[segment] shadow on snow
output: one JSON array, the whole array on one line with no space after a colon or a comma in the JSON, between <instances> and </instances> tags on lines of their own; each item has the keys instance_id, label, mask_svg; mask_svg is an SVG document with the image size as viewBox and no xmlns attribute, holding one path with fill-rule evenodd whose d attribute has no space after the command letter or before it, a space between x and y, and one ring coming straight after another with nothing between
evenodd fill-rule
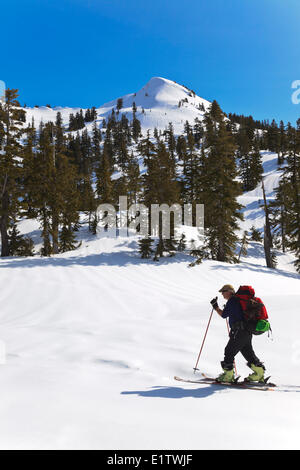
<instances>
[{"instance_id":1,"label":"shadow on snow","mask_svg":"<svg viewBox=\"0 0 300 470\"><path fill-rule=\"evenodd\" d=\"M190 398L205 398L212 395L217 391L217 387L219 387L219 390L224 390L224 387L215 386L211 386L203 387L195 389L191 389L179 387L173 387L157 386L153 387L149 390L125 391L121 392L121 395L137 395L142 397L175 399Z\"/></svg>"}]
</instances>

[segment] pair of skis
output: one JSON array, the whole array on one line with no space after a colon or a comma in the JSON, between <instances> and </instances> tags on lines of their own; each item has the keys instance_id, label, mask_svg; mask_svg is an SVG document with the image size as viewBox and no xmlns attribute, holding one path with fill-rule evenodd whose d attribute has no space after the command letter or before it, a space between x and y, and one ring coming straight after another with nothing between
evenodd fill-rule
<instances>
[{"instance_id":1,"label":"pair of skis","mask_svg":"<svg viewBox=\"0 0 300 470\"><path fill-rule=\"evenodd\" d=\"M192 379L184 379L174 375L174 379L178 381L190 383L204 384L233 387L238 388L255 390L266 391L272 391L277 385L268 381L269 377L263 382L253 382L239 381L240 376L236 378L234 382L218 382L215 378L209 377L202 372L200 379L190 380Z\"/></svg>"}]
</instances>

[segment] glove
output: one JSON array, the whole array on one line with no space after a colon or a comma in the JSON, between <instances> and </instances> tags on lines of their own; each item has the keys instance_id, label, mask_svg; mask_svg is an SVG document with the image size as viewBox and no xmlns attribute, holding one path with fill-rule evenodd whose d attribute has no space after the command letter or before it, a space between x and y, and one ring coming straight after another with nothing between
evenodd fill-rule
<instances>
[{"instance_id":1,"label":"glove","mask_svg":"<svg viewBox=\"0 0 300 470\"><path fill-rule=\"evenodd\" d=\"M214 309L216 310L219 306L218 307L217 297L216 297L210 301L211 304L213 308Z\"/></svg>"}]
</instances>

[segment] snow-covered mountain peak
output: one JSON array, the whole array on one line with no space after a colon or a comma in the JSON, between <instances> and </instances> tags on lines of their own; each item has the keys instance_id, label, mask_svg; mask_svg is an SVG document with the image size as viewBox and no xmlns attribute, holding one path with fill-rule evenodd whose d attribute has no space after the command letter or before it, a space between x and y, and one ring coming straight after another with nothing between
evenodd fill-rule
<instances>
[{"instance_id":1,"label":"snow-covered mountain peak","mask_svg":"<svg viewBox=\"0 0 300 470\"><path fill-rule=\"evenodd\" d=\"M135 95L139 98L146 97L148 102L153 101L152 105L163 104L174 105L178 106L179 101L191 96L192 92L183 86L176 83L176 82L160 77L152 77L147 84Z\"/></svg>"},{"instance_id":2,"label":"snow-covered mountain peak","mask_svg":"<svg viewBox=\"0 0 300 470\"><path fill-rule=\"evenodd\" d=\"M160 106L175 107L180 107L180 102L189 103L197 107L203 104L205 108L210 105L210 102L196 95L194 91L174 81L161 77L152 77L142 88L139 92L136 93L136 98L144 100L146 107Z\"/></svg>"},{"instance_id":3,"label":"snow-covered mountain peak","mask_svg":"<svg viewBox=\"0 0 300 470\"><path fill-rule=\"evenodd\" d=\"M111 113L113 108L115 110L122 105L119 109L119 113L124 114L130 119L132 118L132 107L134 102L137 109L136 117L140 120L143 133L147 131L155 128L163 130L172 122L175 134L179 134L183 132L184 122L189 121L192 125L196 117L201 120L204 112L209 108L210 102L196 95L194 91L169 79L161 77L152 77L139 91L125 95L103 105L97 109L98 117L107 118Z\"/></svg>"},{"instance_id":4,"label":"snow-covered mountain peak","mask_svg":"<svg viewBox=\"0 0 300 470\"><path fill-rule=\"evenodd\" d=\"M118 112L119 119L123 113L130 120L132 119L133 103L135 103L137 109L136 116L141 122L142 133L146 133L149 128L152 132L155 128L163 130L172 122L175 134L180 134L183 132L184 124L187 120L193 125L195 118L202 119L203 113L207 110L211 103L197 95L195 92L187 87L169 79L161 77L152 77L141 89L136 92L130 93L105 103L97 108L97 114L100 127L103 119L107 119L111 114L113 110ZM40 122L55 121L57 112L60 112L64 123L67 127L70 114L76 114L81 108L57 107L53 108L41 106L40 107L26 108L26 119L27 123L31 122L33 117L37 127ZM91 123L87 123L86 126L89 132L92 128Z\"/></svg>"}]
</instances>

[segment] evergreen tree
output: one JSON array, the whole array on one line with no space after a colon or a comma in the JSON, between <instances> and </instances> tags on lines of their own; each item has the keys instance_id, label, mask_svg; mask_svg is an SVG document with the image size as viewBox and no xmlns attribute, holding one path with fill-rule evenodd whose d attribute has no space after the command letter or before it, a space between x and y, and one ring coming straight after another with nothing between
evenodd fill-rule
<instances>
[{"instance_id":1,"label":"evergreen tree","mask_svg":"<svg viewBox=\"0 0 300 470\"><path fill-rule=\"evenodd\" d=\"M198 265L202 263L204 259L208 258L208 256L207 247L203 246L203 247L196 246L196 240L192 239L190 242L191 247L190 251L190 255L196 259L190 263L189 263L188 267L193 267Z\"/></svg>"},{"instance_id":2,"label":"evergreen tree","mask_svg":"<svg viewBox=\"0 0 300 470\"><path fill-rule=\"evenodd\" d=\"M251 147L251 140L250 142L247 126L245 120L242 120L239 128L235 136L235 140L237 145L237 155L239 159L246 158L249 154Z\"/></svg>"},{"instance_id":3,"label":"evergreen tree","mask_svg":"<svg viewBox=\"0 0 300 470\"><path fill-rule=\"evenodd\" d=\"M69 118L69 123L68 130L70 131L75 130L76 125L75 124L75 118L73 113L70 113Z\"/></svg>"},{"instance_id":4,"label":"evergreen tree","mask_svg":"<svg viewBox=\"0 0 300 470\"><path fill-rule=\"evenodd\" d=\"M22 174L22 179L23 195L22 199L23 215L29 218L37 218L37 211L34 205L34 196L36 192L36 188L38 184L39 175L35 171L36 164L36 160L37 156L35 147L37 143L37 139L36 130L33 122L31 126L30 124L25 130L25 135L24 142L22 150L23 169Z\"/></svg>"},{"instance_id":5,"label":"evergreen tree","mask_svg":"<svg viewBox=\"0 0 300 470\"><path fill-rule=\"evenodd\" d=\"M168 150L173 160L175 161L176 142L175 136L174 135L174 131L173 124L170 122L165 132L167 145Z\"/></svg>"},{"instance_id":6,"label":"evergreen tree","mask_svg":"<svg viewBox=\"0 0 300 470\"><path fill-rule=\"evenodd\" d=\"M180 202L180 187L177 178L177 169L173 158L162 141L158 141L154 152L149 155L145 160L147 171L143 178L144 182L144 187L143 202L150 210L151 204L166 204L170 207L175 203ZM163 256L163 252L169 250L166 247L166 240L163 239L162 222L166 214L162 211L159 215L159 223L156 234L159 238L156 248L154 258L156 260L161 256ZM170 218L170 240L174 235L174 228L175 230L173 213L171 211ZM149 217L151 211L149 210ZM150 219L149 221L149 228L150 226Z\"/></svg>"},{"instance_id":7,"label":"evergreen tree","mask_svg":"<svg viewBox=\"0 0 300 470\"><path fill-rule=\"evenodd\" d=\"M64 252L73 250L79 247L81 243L76 243L76 237L75 232L77 231L79 219L79 210L78 212L80 196L77 190L76 177L76 169L68 160L67 156L63 155L60 159L60 162L57 173L57 184L61 189L62 201L63 201L60 214L59 215L59 220L62 227L59 236L59 251ZM92 193L92 203L94 203L94 198ZM92 210L94 206L90 209Z\"/></svg>"},{"instance_id":8,"label":"evergreen tree","mask_svg":"<svg viewBox=\"0 0 300 470\"><path fill-rule=\"evenodd\" d=\"M114 204L115 200L115 185L112 179L112 169L108 154L105 145L102 153L101 160L99 167L96 172L96 186L97 200L97 204ZM93 231L96 232L96 227L98 222L96 214L93 223ZM102 217L105 218L107 214L106 210ZM104 226L105 230L107 229L107 226Z\"/></svg>"},{"instance_id":9,"label":"evergreen tree","mask_svg":"<svg viewBox=\"0 0 300 470\"><path fill-rule=\"evenodd\" d=\"M157 144L154 152L148 156L145 160L147 171L143 178L144 182L144 187L143 202L149 209L152 204L166 204L170 206L175 203L180 201L180 189L177 177L177 171L175 163L163 142L159 141ZM161 224L158 230L161 231ZM171 228L171 234L172 232L172 226Z\"/></svg>"},{"instance_id":10,"label":"evergreen tree","mask_svg":"<svg viewBox=\"0 0 300 470\"><path fill-rule=\"evenodd\" d=\"M254 189L262 179L263 169L261 156L259 150L258 143L259 142L255 141L253 146L253 150L246 154L240 157L240 173L243 183L243 191L250 191Z\"/></svg>"},{"instance_id":11,"label":"evergreen tree","mask_svg":"<svg viewBox=\"0 0 300 470\"><path fill-rule=\"evenodd\" d=\"M94 107L90 108L92 109L87 109L84 116L84 121L87 122L92 122L96 120L97 119L97 115L96 108Z\"/></svg>"},{"instance_id":12,"label":"evergreen tree","mask_svg":"<svg viewBox=\"0 0 300 470\"><path fill-rule=\"evenodd\" d=\"M33 241L30 237L26 237L20 234L20 231L18 230L16 222L14 221L9 231L9 249L10 255L15 256L34 256L34 245Z\"/></svg>"},{"instance_id":13,"label":"evergreen tree","mask_svg":"<svg viewBox=\"0 0 300 470\"><path fill-rule=\"evenodd\" d=\"M180 252L185 251L186 247L186 236L183 232L178 242L177 250Z\"/></svg>"},{"instance_id":14,"label":"evergreen tree","mask_svg":"<svg viewBox=\"0 0 300 470\"><path fill-rule=\"evenodd\" d=\"M287 143L285 126L283 121L281 119L279 127L279 136L278 155L278 165L282 165L284 163L284 159L286 152L286 147Z\"/></svg>"},{"instance_id":15,"label":"evergreen tree","mask_svg":"<svg viewBox=\"0 0 300 470\"><path fill-rule=\"evenodd\" d=\"M262 237L258 229L256 229L254 225L250 228L250 238L252 241L261 242L263 238Z\"/></svg>"},{"instance_id":16,"label":"evergreen tree","mask_svg":"<svg viewBox=\"0 0 300 470\"><path fill-rule=\"evenodd\" d=\"M96 122L95 121L93 125L92 136L92 163L93 168L95 168L99 165L101 156L101 147L102 137L101 132Z\"/></svg>"},{"instance_id":17,"label":"evergreen tree","mask_svg":"<svg viewBox=\"0 0 300 470\"><path fill-rule=\"evenodd\" d=\"M108 155L105 146L102 155L101 160L96 176L97 176L96 189L99 203L107 203L114 204L113 184L112 175L112 170Z\"/></svg>"},{"instance_id":18,"label":"evergreen tree","mask_svg":"<svg viewBox=\"0 0 300 470\"><path fill-rule=\"evenodd\" d=\"M155 247L153 260L155 261L159 261L160 258L164 256L164 254L167 250L165 245L166 243L165 239L164 239L160 236L158 239Z\"/></svg>"},{"instance_id":19,"label":"evergreen tree","mask_svg":"<svg viewBox=\"0 0 300 470\"><path fill-rule=\"evenodd\" d=\"M37 144L37 157L35 163L35 173L39 175L38 182L34 196L34 203L38 213L38 217L41 223L43 243L41 254L45 256L58 253L62 250L65 250L67 245L63 240L66 239L66 226L69 232L69 240L74 237L74 233L77 229L79 204L78 199L76 171L68 157L69 153L63 133L62 123L59 114L54 125L52 122L40 126L38 143ZM59 230L62 224L64 233L62 239ZM68 248L72 248L71 243Z\"/></svg>"},{"instance_id":20,"label":"evergreen tree","mask_svg":"<svg viewBox=\"0 0 300 470\"><path fill-rule=\"evenodd\" d=\"M187 146L185 137L183 135L179 135L176 142L176 152L178 156L178 158L180 162L180 166L182 167L183 174L185 174L186 170L186 163L188 158L187 153Z\"/></svg>"},{"instance_id":21,"label":"evergreen tree","mask_svg":"<svg viewBox=\"0 0 300 470\"><path fill-rule=\"evenodd\" d=\"M10 255L15 256L13 255L18 255L18 252L22 244L22 237L19 231L15 222L12 226L8 233L9 239L9 249Z\"/></svg>"},{"instance_id":22,"label":"evergreen tree","mask_svg":"<svg viewBox=\"0 0 300 470\"><path fill-rule=\"evenodd\" d=\"M170 237L165 240L165 249L169 254L170 258L172 256L174 256L178 246L178 242L175 239L173 234L171 234Z\"/></svg>"},{"instance_id":23,"label":"evergreen tree","mask_svg":"<svg viewBox=\"0 0 300 470\"><path fill-rule=\"evenodd\" d=\"M153 250L151 247L153 241L154 240L149 237L145 237L147 238L143 238L138 241L139 248L139 252L141 256L141 258L146 259L147 259L151 258L153 251Z\"/></svg>"},{"instance_id":24,"label":"evergreen tree","mask_svg":"<svg viewBox=\"0 0 300 470\"><path fill-rule=\"evenodd\" d=\"M19 142L22 136L23 110L20 109L20 105L17 100L18 94L18 90L12 89L6 89L4 102L0 106L1 141L0 156L0 220L1 248L1 256L9 256L9 237L8 232L11 221L16 218L20 210L20 197L22 197L22 189L20 184L22 173L22 148Z\"/></svg>"},{"instance_id":25,"label":"evergreen tree","mask_svg":"<svg viewBox=\"0 0 300 470\"><path fill-rule=\"evenodd\" d=\"M196 117L194 122L193 133L195 144L197 149L200 149L200 143L202 138L204 134L204 130L202 124L198 118Z\"/></svg>"},{"instance_id":26,"label":"evergreen tree","mask_svg":"<svg viewBox=\"0 0 300 470\"><path fill-rule=\"evenodd\" d=\"M287 227L289 215L289 207L292 199L291 194L291 188L286 177L282 176L280 180L277 188L275 188L275 200L269 204L270 218L270 223L273 230L276 235L280 236L281 242L281 248L284 253L288 244L287 233Z\"/></svg>"},{"instance_id":27,"label":"evergreen tree","mask_svg":"<svg viewBox=\"0 0 300 470\"><path fill-rule=\"evenodd\" d=\"M251 168L250 181L250 185L253 189L260 183L262 179L263 171L262 158L259 149L258 139L254 139L253 149L250 154Z\"/></svg>"},{"instance_id":28,"label":"evergreen tree","mask_svg":"<svg viewBox=\"0 0 300 470\"><path fill-rule=\"evenodd\" d=\"M267 144L267 148L272 151L277 153L279 152L280 140L280 133L276 121L273 119L271 124L268 126L266 136Z\"/></svg>"},{"instance_id":29,"label":"evergreen tree","mask_svg":"<svg viewBox=\"0 0 300 470\"><path fill-rule=\"evenodd\" d=\"M205 154L203 145L200 152L195 148L195 142L194 137L192 133L189 133L187 140L187 146L186 159L183 174L183 179L184 185L182 190L182 194L184 202L192 204L193 208L193 226L195 222L195 207L197 203L202 203L203 195L203 175L205 160Z\"/></svg>"},{"instance_id":30,"label":"evergreen tree","mask_svg":"<svg viewBox=\"0 0 300 470\"><path fill-rule=\"evenodd\" d=\"M121 98L120 97L117 101L117 110L120 111L118 110L122 109L123 105L123 99Z\"/></svg>"},{"instance_id":31,"label":"evergreen tree","mask_svg":"<svg viewBox=\"0 0 300 470\"><path fill-rule=\"evenodd\" d=\"M236 148L232 134L227 130L223 114L218 104L213 102L210 109L205 115L204 123L205 127L204 143L206 148L203 163L203 174L202 178L203 198L203 202L205 206L205 225L208 230L208 245L210 249L212 258L221 261L230 262L235 261L234 251L238 239L235 233L238 227L237 221L243 219L241 212L241 205L237 202L237 198L242 192L240 183L236 181L237 171L235 156L235 152Z\"/></svg>"},{"instance_id":32,"label":"evergreen tree","mask_svg":"<svg viewBox=\"0 0 300 470\"><path fill-rule=\"evenodd\" d=\"M137 159L132 153L130 158L129 158L125 168L124 174L126 183L126 192L128 199L128 204L130 205L138 202L138 198L141 193L142 189L142 178L140 172L139 164Z\"/></svg>"},{"instance_id":33,"label":"evergreen tree","mask_svg":"<svg viewBox=\"0 0 300 470\"><path fill-rule=\"evenodd\" d=\"M279 201L284 204L285 211L286 215L285 220L285 230L287 241L287 246L296 256L295 266L298 272L300 272L300 119L298 119L296 128L293 128L288 122L287 137L287 154L285 160L286 162L282 176L282 180L281 188L284 184L286 186L281 191L281 197L279 197Z\"/></svg>"},{"instance_id":34,"label":"evergreen tree","mask_svg":"<svg viewBox=\"0 0 300 470\"><path fill-rule=\"evenodd\" d=\"M135 102L133 102L132 111L133 115L133 119L131 124L132 130L132 138L133 138L136 143L141 133L141 126L140 121L136 118L136 114L137 110Z\"/></svg>"},{"instance_id":35,"label":"evergreen tree","mask_svg":"<svg viewBox=\"0 0 300 470\"><path fill-rule=\"evenodd\" d=\"M69 118L69 125L68 130L71 131L76 131L81 129L85 127L85 118L83 115L83 111L81 108L80 112L76 112L75 117L73 113L70 113ZM88 119L91 119L91 116L89 111L88 115Z\"/></svg>"}]
</instances>

